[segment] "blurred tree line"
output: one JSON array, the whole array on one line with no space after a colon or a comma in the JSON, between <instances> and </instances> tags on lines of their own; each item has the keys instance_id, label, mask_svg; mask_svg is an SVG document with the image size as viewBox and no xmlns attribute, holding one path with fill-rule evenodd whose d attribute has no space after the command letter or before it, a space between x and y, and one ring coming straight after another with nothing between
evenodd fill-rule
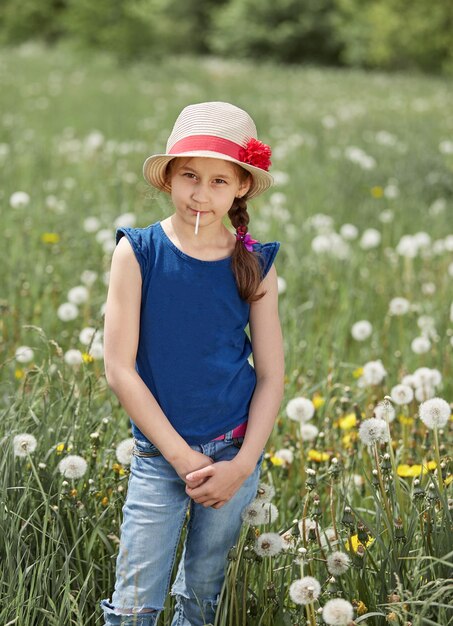
<instances>
[{"instance_id":1,"label":"blurred tree line","mask_svg":"<svg viewBox=\"0 0 453 626\"><path fill-rule=\"evenodd\" d=\"M30 40L42 40L51 45L64 38L83 48L100 48L113 52L122 63L139 58L161 58L168 54L213 54L232 58L245 57L289 63L311 62L315 63L395 70L419 69L423 71L453 75L453 3L445 0L295 0L22 0L2 0L0 7L0 44L15 44Z\"/></svg>"}]
</instances>

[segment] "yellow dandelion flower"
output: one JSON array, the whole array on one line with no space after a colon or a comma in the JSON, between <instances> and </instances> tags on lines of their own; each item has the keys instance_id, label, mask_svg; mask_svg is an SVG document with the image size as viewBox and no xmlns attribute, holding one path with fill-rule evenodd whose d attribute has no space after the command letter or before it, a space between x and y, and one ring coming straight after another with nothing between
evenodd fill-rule
<instances>
[{"instance_id":1,"label":"yellow dandelion flower","mask_svg":"<svg viewBox=\"0 0 453 626\"><path fill-rule=\"evenodd\" d=\"M367 547L371 545L374 541L374 538L370 537L369 537L368 541L364 544L358 540L358 535L356 534L352 536L351 537L351 541L352 547L354 552L357 552L357 549L359 544L366 548ZM350 548L349 540L348 539L345 543L345 546L348 551Z\"/></svg>"},{"instance_id":2,"label":"yellow dandelion flower","mask_svg":"<svg viewBox=\"0 0 453 626\"><path fill-rule=\"evenodd\" d=\"M358 378L363 375L363 367L358 367L360 368L356 368L352 373L353 377L357 379Z\"/></svg>"},{"instance_id":3,"label":"yellow dandelion flower","mask_svg":"<svg viewBox=\"0 0 453 626\"><path fill-rule=\"evenodd\" d=\"M106 496L105 495L101 501L102 506L107 506L109 501L108 497Z\"/></svg>"},{"instance_id":4,"label":"yellow dandelion flower","mask_svg":"<svg viewBox=\"0 0 453 626\"><path fill-rule=\"evenodd\" d=\"M330 455L328 453L324 452L320 452L314 449L312 449L308 451L308 458L313 461L320 462L327 461L330 459Z\"/></svg>"},{"instance_id":5,"label":"yellow dandelion flower","mask_svg":"<svg viewBox=\"0 0 453 626\"><path fill-rule=\"evenodd\" d=\"M354 427L357 423L357 419L355 413L349 413L343 417L338 420L338 424L341 429L344 430L348 430Z\"/></svg>"},{"instance_id":6,"label":"yellow dandelion flower","mask_svg":"<svg viewBox=\"0 0 453 626\"><path fill-rule=\"evenodd\" d=\"M69 493L71 497L76 497L78 492L77 489L73 488L75 489L71 489Z\"/></svg>"},{"instance_id":7,"label":"yellow dandelion flower","mask_svg":"<svg viewBox=\"0 0 453 626\"><path fill-rule=\"evenodd\" d=\"M85 363L90 363L94 361L94 358L89 354L85 352L82 353L82 358Z\"/></svg>"},{"instance_id":8,"label":"yellow dandelion flower","mask_svg":"<svg viewBox=\"0 0 453 626\"><path fill-rule=\"evenodd\" d=\"M64 451L65 445L64 443L60 443L62 444L58 444L55 449L57 454L61 454Z\"/></svg>"},{"instance_id":9,"label":"yellow dandelion flower","mask_svg":"<svg viewBox=\"0 0 453 626\"><path fill-rule=\"evenodd\" d=\"M401 464L397 466L397 474L402 477L417 477L421 474L426 475L428 471L436 468L436 461L430 461L425 464L415 464L411 465L405 464Z\"/></svg>"},{"instance_id":10,"label":"yellow dandelion flower","mask_svg":"<svg viewBox=\"0 0 453 626\"><path fill-rule=\"evenodd\" d=\"M371 195L375 198L380 198L383 196L384 192L383 188L380 186L375 186L371 188Z\"/></svg>"},{"instance_id":11,"label":"yellow dandelion flower","mask_svg":"<svg viewBox=\"0 0 453 626\"><path fill-rule=\"evenodd\" d=\"M284 465L284 462L282 458L274 456L272 456L271 455L270 460L273 465L280 466Z\"/></svg>"},{"instance_id":12,"label":"yellow dandelion flower","mask_svg":"<svg viewBox=\"0 0 453 626\"><path fill-rule=\"evenodd\" d=\"M24 374L24 370L20 368L17 368L15 371L15 377L16 379L20 379L23 378Z\"/></svg>"},{"instance_id":13,"label":"yellow dandelion flower","mask_svg":"<svg viewBox=\"0 0 453 626\"><path fill-rule=\"evenodd\" d=\"M453 474L449 474L444 481L444 484L447 486L452 482L453 478Z\"/></svg>"},{"instance_id":14,"label":"yellow dandelion flower","mask_svg":"<svg viewBox=\"0 0 453 626\"><path fill-rule=\"evenodd\" d=\"M41 235L41 240L43 243L50 244L54 244L59 242L60 240L60 235L57 233L55 233L46 232Z\"/></svg>"},{"instance_id":15,"label":"yellow dandelion flower","mask_svg":"<svg viewBox=\"0 0 453 626\"><path fill-rule=\"evenodd\" d=\"M412 425L414 422L414 418L403 415L405 414L401 414L399 415L398 416L398 421L403 425Z\"/></svg>"},{"instance_id":16,"label":"yellow dandelion flower","mask_svg":"<svg viewBox=\"0 0 453 626\"><path fill-rule=\"evenodd\" d=\"M121 467L120 472L119 470L119 475L122 476L126 474L126 472L124 468L125 467Z\"/></svg>"},{"instance_id":17,"label":"yellow dandelion flower","mask_svg":"<svg viewBox=\"0 0 453 626\"><path fill-rule=\"evenodd\" d=\"M356 605L356 610L358 615L360 616L365 614L368 612L368 608L367 607L364 603L363 601L358 601Z\"/></svg>"},{"instance_id":18,"label":"yellow dandelion flower","mask_svg":"<svg viewBox=\"0 0 453 626\"><path fill-rule=\"evenodd\" d=\"M321 407L325 404L325 399L319 394L314 394L313 398L312 396L312 401L315 407L315 409L317 409Z\"/></svg>"}]
</instances>

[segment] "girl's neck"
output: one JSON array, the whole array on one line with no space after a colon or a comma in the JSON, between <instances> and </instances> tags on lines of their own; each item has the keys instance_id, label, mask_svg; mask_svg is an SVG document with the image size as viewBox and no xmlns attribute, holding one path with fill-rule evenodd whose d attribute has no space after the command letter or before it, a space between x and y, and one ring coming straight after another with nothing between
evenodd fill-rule
<instances>
[{"instance_id":1,"label":"girl's neck","mask_svg":"<svg viewBox=\"0 0 453 626\"><path fill-rule=\"evenodd\" d=\"M195 221L192 223L183 219L175 213L161 222L161 224L169 238L179 247L186 249L190 249L200 254L207 253L218 253L218 257L233 252L236 241L235 236L226 228L222 222L216 222L203 226L200 219L197 235L195 232Z\"/></svg>"}]
</instances>

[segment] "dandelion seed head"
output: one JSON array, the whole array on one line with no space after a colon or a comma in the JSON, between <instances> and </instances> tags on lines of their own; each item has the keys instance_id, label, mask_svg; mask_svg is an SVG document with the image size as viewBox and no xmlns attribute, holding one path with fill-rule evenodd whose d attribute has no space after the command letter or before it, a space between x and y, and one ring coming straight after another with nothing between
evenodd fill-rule
<instances>
[{"instance_id":1,"label":"dandelion seed head","mask_svg":"<svg viewBox=\"0 0 453 626\"><path fill-rule=\"evenodd\" d=\"M87 462L81 456L77 455L68 455L59 462L58 467L59 471L67 478L76 479L82 477L85 473L87 469Z\"/></svg>"},{"instance_id":2,"label":"dandelion seed head","mask_svg":"<svg viewBox=\"0 0 453 626\"><path fill-rule=\"evenodd\" d=\"M406 298L400 297L395 297L390 301L389 306L389 314L393 316L399 316L404 315L410 311L410 302Z\"/></svg>"},{"instance_id":3,"label":"dandelion seed head","mask_svg":"<svg viewBox=\"0 0 453 626\"><path fill-rule=\"evenodd\" d=\"M361 440L365 445L370 446L376 444L385 442L389 440L389 435L386 422L385 423L382 419L370 418L362 422L359 428L359 436Z\"/></svg>"},{"instance_id":4,"label":"dandelion seed head","mask_svg":"<svg viewBox=\"0 0 453 626\"><path fill-rule=\"evenodd\" d=\"M70 349L65 353L64 358L65 362L69 365L77 365L83 363L83 359L82 354L79 349Z\"/></svg>"},{"instance_id":5,"label":"dandelion seed head","mask_svg":"<svg viewBox=\"0 0 453 626\"><path fill-rule=\"evenodd\" d=\"M420 418L429 429L438 428L443 428L447 423L450 417L451 412L450 405L443 398L435 397L437 398L432 398L422 403L419 408L419 414Z\"/></svg>"},{"instance_id":6,"label":"dandelion seed head","mask_svg":"<svg viewBox=\"0 0 453 626\"><path fill-rule=\"evenodd\" d=\"M335 598L327 602L323 608L322 615L323 619L328 626L347 626L352 621L354 613L352 604L345 600L340 598Z\"/></svg>"},{"instance_id":7,"label":"dandelion seed head","mask_svg":"<svg viewBox=\"0 0 453 626\"><path fill-rule=\"evenodd\" d=\"M310 576L306 576L297 580L296 580L290 585L289 592L291 598L294 603L305 605L314 602L318 597L321 591L321 585L316 579Z\"/></svg>"},{"instance_id":8,"label":"dandelion seed head","mask_svg":"<svg viewBox=\"0 0 453 626\"><path fill-rule=\"evenodd\" d=\"M57 317L62 321L70 321L76 319L79 313L78 307L73 303L69 302L65 302L58 307L57 312Z\"/></svg>"},{"instance_id":9,"label":"dandelion seed head","mask_svg":"<svg viewBox=\"0 0 453 626\"><path fill-rule=\"evenodd\" d=\"M363 341L370 337L373 329L371 323L367 320L361 320L355 323L354 323L351 329L351 334L354 339L358 341Z\"/></svg>"},{"instance_id":10,"label":"dandelion seed head","mask_svg":"<svg viewBox=\"0 0 453 626\"><path fill-rule=\"evenodd\" d=\"M281 536L277 533L268 532L262 534L257 538L256 543L254 547L255 552L260 556L274 556L282 552L283 548L283 541Z\"/></svg>"},{"instance_id":11,"label":"dandelion seed head","mask_svg":"<svg viewBox=\"0 0 453 626\"><path fill-rule=\"evenodd\" d=\"M14 455L20 457L27 457L27 453L31 453L36 449L37 445L37 439L33 435L26 433L22 433L17 435L13 439L13 447Z\"/></svg>"},{"instance_id":12,"label":"dandelion seed head","mask_svg":"<svg viewBox=\"0 0 453 626\"><path fill-rule=\"evenodd\" d=\"M336 551L328 555L327 560L327 568L330 574L334 576L338 576L344 574L349 569L350 565L350 560L347 554L340 551Z\"/></svg>"},{"instance_id":13,"label":"dandelion seed head","mask_svg":"<svg viewBox=\"0 0 453 626\"><path fill-rule=\"evenodd\" d=\"M15 354L15 360L21 363L26 363L32 361L33 357L34 357L34 353L33 349L28 346L20 346L16 349Z\"/></svg>"},{"instance_id":14,"label":"dandelion seed head","mask_svg":"<svg viewBox=\"0 0 453 626\"><path fill-rule=\"evenodd\" d=\"M319 432L318 428L314 425L310 423L302 423L300 426L300 432L302 441L313 441L317 437Z\"/></svg>"},{"instance_id":15,"label":"dandelion seed head","mask_svg":"<svg viewBox=\"0 0 453 626\"><path fill-rule=\"evenodd\" d=\"M132 451L134 447L134 438L126 438L119 443L116 447L116 452L115 450L116 457L119 463L123 465L130 465L132 457Z\"/></svg>"},{"instance_id":16,"label":"dandelion seed head","mask_svg":"<svg viewBox=\"0 0 453 626\"><path fill-rule=\"evenodd\" d=\"M394 402L398 405L403 405L408 404L414 399L414 394L413 390L410 386L401 384L394 386L391 390L391 397Z\"/></svg>"},{"instance_id":17,"label":"dandelion seed head","mask_svg":"<svg viewBox=\"0 0 453 626\"><path fill-rule=\"evenodd\" d=\"M296 397L291 399L288 403L286 407L286 414L290 419L304 423L312 419L315 412L315 407L313 403L309 398L303 397Z\"/></svg>"},{"instance_id":18,"label":"dandelion seed head","mask_svg":"<svg viewBox=\"0 0 453 626\"><path fill-rule=\"evenodd\" d=\"M275 489L272 485L264 483L265 482L260 482L257 490L257 494L255 499L262 502L267 502L271 501L275 494Z\"/></svg>"},{"instance_id":19,"label":"dandelion seed head","mask_svg":"<svg viewBox=\"0 0 453 626\"><path fill-rule=\"evenodd\" d=\"M384 422L387 418L390 424L394 420L396 415L394 407L390 403L390 402L385 400L379 403L374 409L374 414L376 418L384 420Z\"/></svg>"},{"instance_id":20,"label":"dandelion seed head","mask_svg":"<svg viewBox=\"0 0 453 626\"><path fill-rule=\"evenodd\" d=\"M370 385L376 385L380 384L383 380L387 373L381 361L381 360L367 362L363 367L363 373L362 377L365 384Z\"/></svg>"},{"instance_id":21,"label":"dandelion seed head","mask_svg":"<svg viewBox=\"0 0 453 626\"><path fill-rule=\"evenodd\" d=\"M290 449L286 448L284 448L276 451L273 456L283 461L285 465L290 465L293 461L294 457L293 453Z\"/></svg>"}]
</instances>

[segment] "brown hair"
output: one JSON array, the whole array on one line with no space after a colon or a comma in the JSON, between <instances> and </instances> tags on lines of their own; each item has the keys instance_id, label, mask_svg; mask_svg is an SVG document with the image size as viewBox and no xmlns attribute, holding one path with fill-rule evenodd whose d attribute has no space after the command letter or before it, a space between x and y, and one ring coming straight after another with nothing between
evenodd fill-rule
<instances>
[{"instance_id":1,"label":"brown hair","mask_svg":"<svg viewBox=\"0 0 453 626\"><path fill-rule=\"evenodd\" d=\"M259 300L268 292L257 293L259 287L263 279L261 265L258 257L262 255L257 251L249 252L245 247L242 241L236 239L236 243L231 260L231 266L236 282L240 297L250 304L255 301ZM241 198L235 198L231 207L228 212L228 216L235 230L240 226L245 227L245 232L247 232L250 219L247 209L247 193ZM231 162L235 169L238 178L240 182L245 182L248 178L252 176L246 169L235 163ZM166 171L166 178L168 182L171 176L171 172L174 162L181 157L176 157L167 164Z\"/></svg>"}]
</instances>

